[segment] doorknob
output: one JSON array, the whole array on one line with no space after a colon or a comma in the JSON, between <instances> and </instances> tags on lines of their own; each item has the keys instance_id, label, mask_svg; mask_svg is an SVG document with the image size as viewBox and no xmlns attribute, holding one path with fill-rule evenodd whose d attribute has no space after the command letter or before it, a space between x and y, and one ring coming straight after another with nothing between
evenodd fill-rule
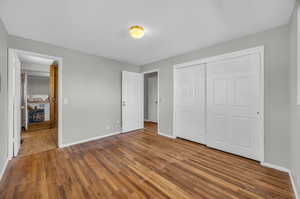
<instances>
[{"instance_id":1,"label":"doorknob","mask_svg":"<svg viewBox=\"0 0 300 199\"><path fill-rule=\"evenodd\" d=\"M53 101L51 102L55 104L56 102L56 98L52 97L51 101Z\"/></svg>"}]
</instances>

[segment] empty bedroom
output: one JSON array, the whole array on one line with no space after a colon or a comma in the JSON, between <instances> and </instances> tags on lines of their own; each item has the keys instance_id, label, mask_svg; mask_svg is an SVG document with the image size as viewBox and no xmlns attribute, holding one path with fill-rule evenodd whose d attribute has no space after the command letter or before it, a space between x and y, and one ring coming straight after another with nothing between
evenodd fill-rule
<instances>
[{"instance_id":1,"label":"empty bedroom","mask_svg":"<svg viewBox=\"0 0 300 199\"><path fill-rule=\"evenodd\" d=\"M169 0L133 0L129 1L103 0L98 1L36 0L19 1L15 0L0 0L0 199L137 199L141 198L186 199L300 199L300 88L300 0L193 0L189 1Z\"/></svg>"}]
</instances>

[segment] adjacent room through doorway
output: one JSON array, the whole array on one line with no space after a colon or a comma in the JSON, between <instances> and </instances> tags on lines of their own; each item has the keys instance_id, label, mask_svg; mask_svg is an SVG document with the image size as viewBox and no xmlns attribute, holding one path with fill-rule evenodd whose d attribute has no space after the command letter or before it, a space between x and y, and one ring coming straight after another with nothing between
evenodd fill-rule
<instances>
[{"instance_id":1,"label":"adjacent room through doorway","mask_svg":"<svg viewBox=\"0 0 300 199\"><path fill-rule=\"evenodd\" d=\"M12 82L14 90L13 105L14 112L13 116L14 120L13 137L14 141L13 152L14 156L21 156L28 155L53 149L58 147L57 118L57 110L58 66L58 60L53 59L19 51L20 52L11 53L12 65L13 69L12 73L13 77Z\"/></svg>"},{"instance_id":2,"label":"adjacent room through doorway","mask_svg":"<svg viewBox=\"0 0 300 199\"><path fill-rule=\"evenodd\" d=\"M158 106L159 100L158 95L159 97L158 88L158 73L156 70L155 72L151 72L147 73L144 74L144 123L145 129L150 131L154 133L157 133L158 119L158 111L159 107Z\"/></svg>"}]
</instances>

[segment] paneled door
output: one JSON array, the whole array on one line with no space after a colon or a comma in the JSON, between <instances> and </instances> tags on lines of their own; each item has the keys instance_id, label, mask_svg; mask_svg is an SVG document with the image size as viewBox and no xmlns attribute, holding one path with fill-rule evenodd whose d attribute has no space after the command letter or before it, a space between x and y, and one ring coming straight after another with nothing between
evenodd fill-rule
<instances>
[{"instance_id":1,"label":"paneled door","mask_svg":"<svg viewBox=\"0 0 300 199\"><path fill-rule=\"evenodd\" d=\"M28 78L28 74L25 72L21 74L21 79L22 83L21 85L22 89L21 87L22 93L22 98L21 102L22 100L21 106L22 104L22 127L24 127L26 131L27 129L28 131L28 114L27 91Z\"/></svg>"},{"instance_id":2,"label":"paneled door","mask_svg":"<svg viewBox=\"0 0 300 199\"><path fill-rule=\"evenodd\" d=\"M21 143L21 126L22 122L21 115L21 63L18 57L15 53L14 54L13 52L11 61L14 62L12 64L13 70L12 68L13 74L13 99L14 103L13 108L13 115L14 123L13 138L14 147L13 149L15 158L18 155Z\"/></svg>"},{"instance_id":3,"label":"paneled door","mask_svg":"<svg viewBox=\"0 0 300 199\"><path fill-rule=\"evenodd\" d=\"M205 75L205 64L196 65L178 68L175 69L174 74L174 112L175 110L174 119L174 127L175 135L182 138L200 143L205 144L205 130L206 125L205 112L205 102L206 98L205 93L206 84Z\"/></svg>"},{"instance_id":4,"label":"paneled door","mask_svg":"<svg viewBox=\"0 0 300 199\"><path fill-rule=\"evenodd\" d=\"M144 86L143 75L144 74L131 72L123 71L122 74L122 131L123 133L143 128L144 127L143 122L144 121L143 116L143 88Z\"/></svg>"},{"instance_id":5,"label":"paneled door","mask_svg":"<svg viewBox=\"0 0 300 199\"><path fill-rule=\"evenodd\" d=\"M50 93L50 127L52 128L57 127L57 95L58 71L58 65L54 63L50 67L49 87Z\"/></svg>"},{"instance_id":6,"label":"paneled door","mask_svg":"<svg viewBox=\"0 0 300 199\"><path fill-rule=\"evenodd\" d=\"M214 148L260 161L260 149L259 136L260 92L260 72L260 54L251 54L209 63L207 63L207 145Z\"/></svg>"},{"instance_id":7,"label":"paneled door","mask_svg":"<svg viewBox=\"0 0 300 199\"><path fill-rule=\"evenodd\" d=\"M153 122L157 122L157 112L158 101L157 94L158 86L157 81L158 83L157 75L148 78L148 120ZM145 105L146 107L146 104Z\"/></svg>"}]
</instances>

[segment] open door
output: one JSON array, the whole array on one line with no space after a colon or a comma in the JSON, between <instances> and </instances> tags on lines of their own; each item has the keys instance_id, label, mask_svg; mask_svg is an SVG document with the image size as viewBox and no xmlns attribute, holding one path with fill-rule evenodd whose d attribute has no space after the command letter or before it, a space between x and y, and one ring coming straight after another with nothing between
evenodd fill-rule
<instances>
[{"instance_id":1,"label":"open door","mask_svg":"<svg viewBox=\"0 0 300 199\"><path fill-rule=\"evenodd\" d=\"M10 59L10 66L12 70L12 79L11 83L12 95L12 114L13 130L12 128L13 134L13 156L17 156L18 155L21 143L21 122L22 124L21 115L21 63L16 53L10 53L9 57Z\"/></svg>"},{"instance_id":2,"label":"open door","mask_svg":"<svg viewBox=\"0 0 300 199\"><path fill-rule=\"evenodd\" d=\"M50 103L50 128L54 128L57 127L57 85L58 71L58 67L56 63L53 63L50 67L50 80L49 78L50 84L49 83L50 89L50 97L49 95Z\"/></svg>"},{"instance_id":3,"label":"open door","mask_svg":"<svg viewBox=\"0 0 300 199\"><path fill-rule=\"evenodd\" d=\"M28 112L27 91L28 79L28 75L25 71L25 73L22 73L22 99L23 97L22 102L22 126L26 129L24 130L28 130Z\"/></svg>"},{"instance_id":4,"label":"open door","mask_svg":"<svg viewBox=\"0 0 300 199\"><path fill-rule=\"evenodd\" d=\"M122 74L122 131L123 133L139 129L141 129L144 127L143 120L143 89L144 87L143 74L131 72L123 71Z\"/></svg>"},{"instance_id":5,"label":"open door","mask_svg":"<svg viewBox=\"0 0 300 199\"><path fill-rule=\"evenodd\" d=\"M147 105L145 104L144 106L147 106L148 105L148 120L152 122L157 122L157 118L158 98L157 94L158 88L158 84L157 72L156 75L153 76L148 78L148 103Z\"/></svg>"}]
</instances>

